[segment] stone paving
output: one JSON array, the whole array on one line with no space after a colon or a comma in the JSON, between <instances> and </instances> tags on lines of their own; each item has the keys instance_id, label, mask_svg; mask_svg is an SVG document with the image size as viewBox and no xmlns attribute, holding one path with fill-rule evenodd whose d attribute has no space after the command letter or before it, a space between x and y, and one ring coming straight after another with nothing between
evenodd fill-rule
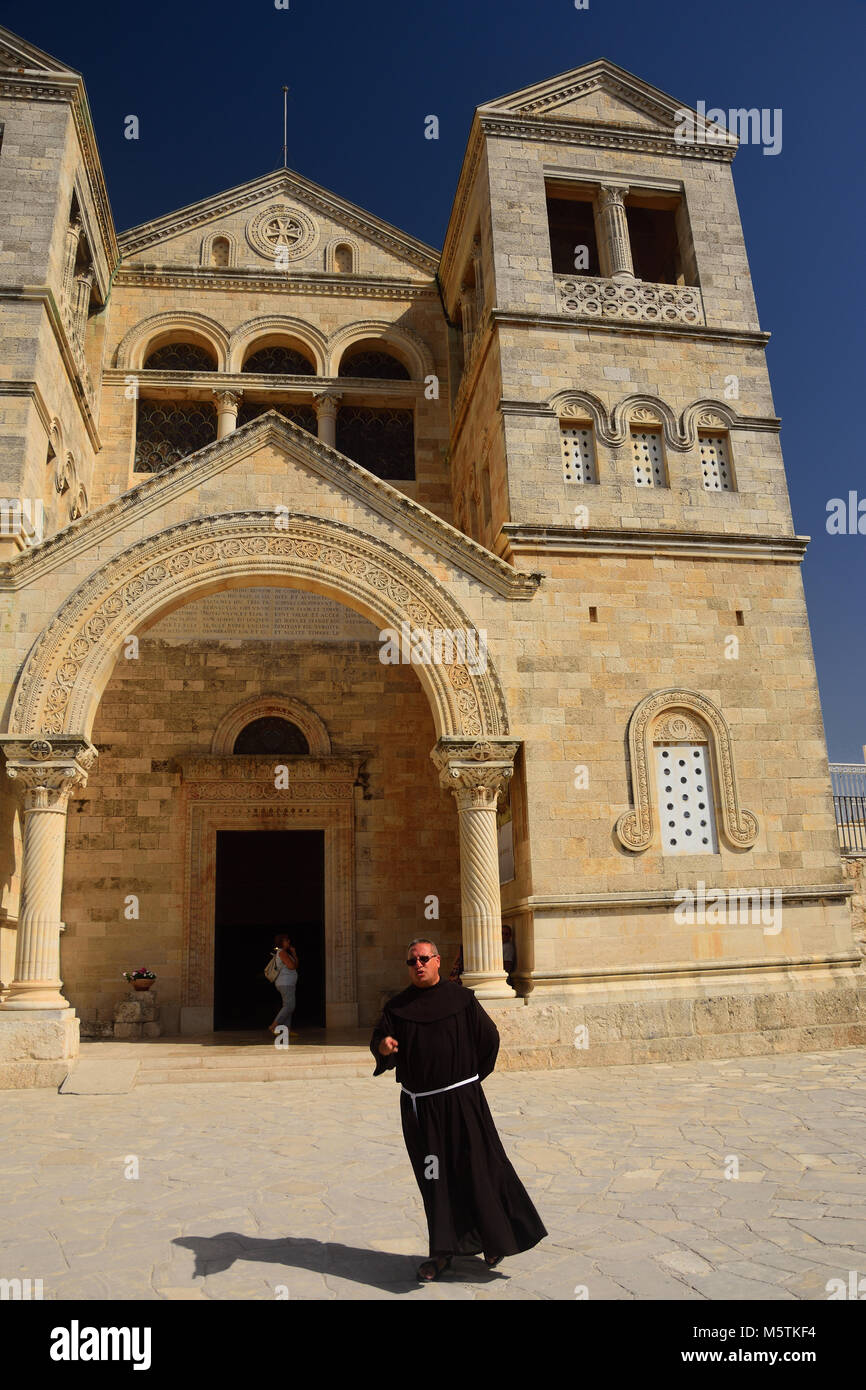
<instances>
[{"instance_id":1,"label":"stone paving","mask_svg":"<svg viewBox=\"0 0 866 1390\"><path fill-rule=\"evenodd\" d=\"M413 1269L427 1252L422 1207L401 1139L397 1088L391 1078L149 1087L114 1096L60 1095L50 1090L0 1093L2 1224L0 1231L0 1278L42 1278L45 1299L272 1299L286 1294L293 1299L574 1299L582 1286L591 1299L827 1299L826 1281L866 1275L866 1048L830 1052L649 1066L509 1073L489 1078L484 1087L506 1148L550 1231L543 1244L488 1273L479 1258L456 1260L454 1270L432 1285L417 1286ZM733 1157L739 1161L739 1177L725 1177ZM126 1177L137 1158L139 1177Z\"/></svg>"}]
</instances>

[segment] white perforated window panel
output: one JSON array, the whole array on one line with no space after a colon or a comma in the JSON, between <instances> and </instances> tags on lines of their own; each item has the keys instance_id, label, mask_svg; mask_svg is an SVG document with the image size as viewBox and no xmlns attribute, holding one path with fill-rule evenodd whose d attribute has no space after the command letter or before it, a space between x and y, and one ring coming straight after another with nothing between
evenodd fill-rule
<instances>
[{"instance_id":1,"label":"white perforated window panel","mask_svg":"<svg viewBox=\"0 0 866 1390\"><path fill-rule=\"evenodd\" d=\"M647 487L665 487L664 467L662 448L662 435L660 431L636 430L632 432L635 485Z\"/></svg>"},{"instance_id":2,"label":"white perforated window panel","mask_svg":"<svg viewBox=\"0 0 866 1390\"><path fill-rule=\"evenodd\" d=\"M711 778L709 774L707 745L678 744L674 745L656 745L655 751L659 822L661 829L663 854L718 853Z\"/></svg>"},{"instance_id":3,"label":"white perforated window panel","mask_svg":"<svg viewBox=\"0 0 866 1390\"><path fill-rule=\"evenodd\" d=\"M597 481L592 430L591 426L561 429L561 444L564 481L571 483L593 483Z\"/></svg>"},{"instance_id":4,"label":"white perforated window panel","mask_svg":"<svg viewBox=\"0 0 866 1390\"><path fill-rule=\"evenodd\" d=\"M703 487L707 490L732 490L732 481L728 439L726 435L702 435L699 439L703 477Z\"/></svg>"}]
</instances>

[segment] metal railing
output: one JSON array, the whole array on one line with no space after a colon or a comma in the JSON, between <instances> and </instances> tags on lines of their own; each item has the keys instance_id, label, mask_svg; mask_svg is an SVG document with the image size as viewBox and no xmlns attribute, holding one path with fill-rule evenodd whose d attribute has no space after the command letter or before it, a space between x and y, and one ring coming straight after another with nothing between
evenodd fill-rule
<instances>
[{"instance_id":1,"label":"metal railing","mask_svg":"<svg viewBox=\"0 0 866 1390\"><path fill-rule=\"evenodd\" d=\"M866 764L841 764L831 763L830 768L836 823L842 852L852 854L866 854Z\"/></svg>"}]
</instances>

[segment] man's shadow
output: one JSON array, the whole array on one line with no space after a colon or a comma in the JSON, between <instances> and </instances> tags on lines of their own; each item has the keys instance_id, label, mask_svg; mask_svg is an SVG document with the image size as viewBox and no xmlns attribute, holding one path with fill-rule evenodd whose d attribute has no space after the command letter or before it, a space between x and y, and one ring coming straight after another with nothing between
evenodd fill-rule
<instances>
[{"instance_id":1,"label":"man's shadow","mask_svg":"<svg viewBox=\"0 0 866 1390\"><path fill-rule=\"evenodd\" d=\"M403 1294L421 1286L415 1272L425 1256L411 1257L309 1238L286 1237L271 1239L249 1237L233 1231L208 1237L187 1236L174 1239L173 1244L191 1250L195 1256L194 1278L222 1272L239 1260L284 1266L338 1277L396 1294ZM487 1269L483 1260L456 1255L452 1267L440 1276L441 1282L491 1282L502 1277L499 1271Z\"/></svg>"}]
</instances>

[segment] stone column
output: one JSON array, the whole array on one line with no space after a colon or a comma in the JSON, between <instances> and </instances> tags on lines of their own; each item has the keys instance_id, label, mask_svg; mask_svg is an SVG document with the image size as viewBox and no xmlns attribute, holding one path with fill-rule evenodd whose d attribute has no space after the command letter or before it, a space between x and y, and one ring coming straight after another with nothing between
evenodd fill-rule
<instances>
[{"instance_id":1,"label":"stone column","mask_svg":"<svg viewBox=\"0 0 866 1390\"><path fill-rule=\"evenodd\" d=\"M440 772L440 784L454 792L458 813L460 853L462 933L464 961L463 983L483 999L514 998L515 990L507 984L502 951L500 894L496 813L499 793L513 773L513 762L519 744L506 739L472 740L446 737L439 740L431 755Z\"/></svg>"},{"instance_id":2,"label":"stone column","mask_svg":"<svg viewBox=\"0 0 866 1390\"><path fill-rule=\"evenodd\" d=\"M75 295L73 307L73 326L72 330L73 338L80 351L84 352L86 337L86 333L94 276L93 268L88 268L75 278Z\"/></svg>"},{"instance_id":3,"label":"stone column","mask_svg":"<svg viewBox=\"0 0 866 1390\"><path fill-rule=\"evenodd\" d=\"M236 429L238 409L243 395L243 391L221 390L214 390L213 394L215 398L217 407L217 438L222 439Z\"/></svg>"},{"instance_id":4,"label":"stone column","mask_svg":"<svg viewBox=\"0 0 866 1390\"><path fill-rule=\"evenodd\" d=\"M74 275L78 252L79 243L82 232L82 222L74 218L67 227L61 295L63 304L70 310L74 310L73 296Z\"/></svg>"},{"instance_id":5,"label":"stone column","mask_svg":"<svg viewBox=\"0 0 866 1390\"><path fill-rule=\"evenodd\" d=\"M602 185L599 196L599 205L603 251L606 263L606 275L615 280L634 280L634 274L624 197L629 191L627 187Z\"/></svg>"},{"instance_id":6,"label":"stone column","mask_svg":"<svg viewBox=\"0 0 866 1390\"><path fill-rule=\"evenodd\" d=\"M477 304L475 287L466 287L461 292L460 300L461 314L461 323L463 338L464 366L470 361L473 341L477 325Z\"/></svg>"},{"instance_id":7,"label":"stone column","mask_svg":"<svg viewBox=\"0 0 866 1390\"><path fill-rule=\"evenodd\" d=\"M320 441L332 447L336 446L336 422L338 407L342 397L342 392L329 391L316 394L314 400L317 415L318 437Z\"/></svg>"},{"instance_id":8,"label":"stone column","mask_svg":"<svg viewBox=\"0 0 866 1390\"><path fill-rule=\"evenodd\" d=\"M17 933L15 975L0 1010L66 1010L70 1005L60 992L59 941L64 925L60 918L68 798L75 787L83 787L98 752L85 737L63 736L30 740L2 739L7 775L20 783L24 791L24 837L21 898Z\"/></svg>"}]
</instances>

